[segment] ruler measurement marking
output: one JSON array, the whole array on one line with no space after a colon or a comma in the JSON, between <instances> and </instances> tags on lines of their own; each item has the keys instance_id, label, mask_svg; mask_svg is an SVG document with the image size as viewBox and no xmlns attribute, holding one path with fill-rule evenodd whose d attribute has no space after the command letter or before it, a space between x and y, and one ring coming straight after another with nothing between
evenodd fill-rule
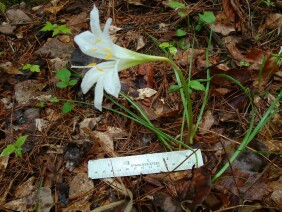
<instances>
[{"instance_id":1,"label":"ruler measurement marking","mask_svg":"<svg viewBox=\"0 0 282 212\"><path fill-rule=\"evenodd\" d=\"M88 161L88 174L90 178L95 179L105 178L110 177L133 176L133 175L148 174L164 172L179 171L184 170L191 169L193 165L196 165L196 160L195 155L198 159L198 166L203 165L202 155L200 150L195 151L187 150L182 151L178 151L161 153L156 153L150 154L129 156L112 158L108 158L93 160Z\"/></svg>"}]
</instances>

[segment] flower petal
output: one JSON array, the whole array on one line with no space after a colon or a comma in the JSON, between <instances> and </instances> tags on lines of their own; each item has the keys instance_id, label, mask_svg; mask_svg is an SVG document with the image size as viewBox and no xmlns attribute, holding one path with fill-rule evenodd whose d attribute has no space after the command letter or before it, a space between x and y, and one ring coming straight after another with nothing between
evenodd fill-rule
<instances>
[{"instance_id":1,"label":"flower petal","mask_svg":"<svg viewBox=\"0 0 282 212\"><path fill-rule=\"evenodd\" d=\"M88 71L84 76L82 81L81 86L82 91L84 94L88 92L91 87L98 81L100 77L104 75L104 73L100 71L97 70L97 66L94 67L89 70Z\"/></svg>"},{"instance_id":2,"label":"flower petal","mask_svg":"<svg viewBox=\"0 0 282 212\"><path fill-rule=\"evenodd\" d=\"M118 58L114 56L113 47L113 43L111 39L107 39L107 37L99 38L95 35L89 31L86 31L82 33L76 36L75 36L74 40L77 44L83 53L96 58L107 60L112 59L110 60L114 60Z\"/></svg>"},{"instance_id":3,"label":"flower petal","mask_svg":"<svg viewBox=\"0 0 282 212\"><path fill-rule=\"evenodd\" d=\"M117 63L116 63L115 67L116 68L106 74L104 78L104 88L106 92L117 98L119 94L121 89L121 85L118 73L117 67Z\"/></svg>"},{"instance_id":4,"label":"flower petal","mask_svg":"<svg viewBox=\"0 0 282 212\"><path fill-rule=\"evenodd\" d=\"M104 77L110 73L111 72L117 72L117 61L110 61L106 62L103 62L91 68L84 76L81 84L81 88L83 92L83 93L87 93L92 86L102 77Z\"/></svg>"},{"instance_id":5,"label":"flower petal","mask_svg":"<svg viewBox=\"0 0 282 212\"><path fill-rule=\"evenodd\" d=\"M102 111L102 105L104 93L103 88L103 80L104 80L102 76L98 81L95 88L95 92L94 103L95 108L96 108L101 111Z\"/></svg>"},{"instance_id":6,"label":"flower petal","mask_svg":"<svg viewBox=\"0 0 282 212\"><path fill-rule=\"evenodd\" d=\"M90 25L92 33L96 34L98 37L102 37L102 32L100 27L99 12L96 6L94 4L94 6L91 12L90 13Z\"/></svg>"},{"instance_id":7,"label":"flower petal","mask_svg":"<svg viewBox=\"0 0 282 212\"><path fill-rule=\"evenodd\" d=\"M110 39L111 41L111 38L109 32L109 28L112 22L112 18L108 18L105 24L103 32L103 36L107 39Z\"/></svg>"}]
</instances>

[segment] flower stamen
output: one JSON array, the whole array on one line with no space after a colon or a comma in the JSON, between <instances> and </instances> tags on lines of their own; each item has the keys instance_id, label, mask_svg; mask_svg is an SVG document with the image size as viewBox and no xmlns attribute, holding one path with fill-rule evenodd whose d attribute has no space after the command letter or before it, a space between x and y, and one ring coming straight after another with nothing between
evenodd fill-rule
<instances>
[{"instance_id":1,"label":"flower stamen","mask_svg":"<svg viewBox=\"0 0 282 212\"><path fill-rule=\"evenodd\" d=\"M99 49L97 48L93 48L89 50L86 52L92 53L96 51L97 50Z\"/></svg>"},{"instance_id":2,"label":"flower stamen","mask_svg":"<svg viewBox=\"0 0 282 212\"><path fill-rule=\"evenodd\" d=\"M102 39L97 39L97 40L92 43L95 44L102 42Z\"/></svg>"},{"instance_id":3,"label":"flower stamen","mask_svg":"<svg viewBox=\"0 0 282 212\"><path fill-rule=\"evenodd\" d=\"M97 63L90 63L86 66L93 67L97 65Z\"/></svg>"},{"instance_id":4,"label":"flower stamen","mask_svg":"<svg viewBox=\"0 0 282 212\"><path fill-rule=\"evenodd\" d=\"M110 54L106 55L107 56L103 59L105 60L109 60L111 58L113 54Z\"/></svg>"},{"instance_id":5,"label":"flower stamen","mask_svg":"<svg viewBox=\"0 0 282 212\"><path fill-rule=\"evenodd\" d=\"M100 68L97 67L96 69L101 72L104 72L104 70Z\"/></svg>"}]
</instances>

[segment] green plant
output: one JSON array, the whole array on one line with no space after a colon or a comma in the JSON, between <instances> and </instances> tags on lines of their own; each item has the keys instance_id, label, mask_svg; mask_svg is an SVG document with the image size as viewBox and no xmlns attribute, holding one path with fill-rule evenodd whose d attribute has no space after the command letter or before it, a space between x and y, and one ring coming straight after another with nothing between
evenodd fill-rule
<instances>
[{"instance_id":1,"label":"green plant","mask_svg":"<svg viewBox=\"0 0 282 212\"><path fill-rule=\"evenodd\" d=\"M41 108L45 107L45 102L43 101L39 101L36 105L36 106Z\"/></svg>"},{"instance_id":2,"label":"green plant","mask_svg":"<svg viewBox=\"0 0 282 212\"><path fill-rule=\"evenodd\" d=\"M278 54L272 54L272 58L275 59L277 65L278 65L279 67L282 62L282 47L280 51Z\"/></svg>"},{"instance_id":3,"label":"green plant","mask_svg":"<svg viewBox=\"0 0 282 212\"><path fill-rule=\"evenodd\" d=\"M69 102L65 102L67 103L64 103L62 109L62 113L64 114L68 113L74 109L74 105Z\"/></svg>"},{"instance_id":4,"label":"green plant","mask_svg":"<svg viewBox=\"0 0 282 212\"><path fill-rule=\"evenodd\" d=\"M53 37L58 34L60 33L65 34L71 34L71 30L65 25L51 24L53 23L47 22L46 22L43 28L40 29L40 31L53 31L52 36Z\"/></svg>"},{"instance_id":5,"label":"green plant","mask_svg":"<svg viewBox=\"0 0 282 212\"><path fill-rule=\"evenodd\" d=\"M22 68L22 70L30 70L32 72L40 72L40 66L39 65L25 64Z\"/></svg>"},{"instance_id":6,"label":"green plant","mask_svg":"<svg viewBox=\"0 0 282 212\"><path fill-rule=\"evenodd\" d=\"M192 93L192 89L195 90L201 91L205 91L205 86L202 84L201 83L202 80L190 80L187 84L188 89L189 87L189 92ZM180 89L179 85L171 85L169 88L170 91L173 92L178 91Z\"/></svg>"},{"instance_id":7,"label":"green plant","mask_svg":"<svg viewBox=\"0 0 282 212\"><path fill-rule=\"evenodd\" d=\"M3 14L4 13L6 9L6 5L4 3L0 2L0 10Z\"/></svg>"},{"instance_id":8,"label":"green plant","mask_svg":"<svg viewBox=\"0 0 282 212\"><path fill-rule=\"evenodd\" d=\"M244 67L249 67L251 64L249 62L245 61L240 61L240 65Z\"/></svg>"},{"instance_id":9,"label":"green plant","mask_svg":"<svg viewBox=\"0 0 282 212\"><path fill-rule=\"evenodd\" d=\"M60 80L62 80L55 85L60 88L65 88L69 86L73 86L73 85L77 84L77 80L73 79L72 80L70 79L71 75L71 72L66 68L65 68L58 70L56 73L56 77Z\"/></svg>"},{"instance_id":10,"label":"green plant","mask_svg":"<svg viewBox=\"0 0 282 212\"><path fill-rule=\"evenodd\" d=\"M274 7L275 5L275 3L270 0L262 0L260 3L265 5L269 7Z\"/></svg>"},{"instance_id":11,"label":"green plant","mask_svg":"<svg viewBox=\"0 0 282 212\"><path fill-rule=\"evenodd\" d=\"M177 48L175 47L173 43L168 42L164 42L160 44L159 43L159 47L163 49L167 49L171 55L176 55L177 51Z\"/></svg>"},{"instance_id":12,"label":"green plant","mask_svg":"<svg viewBox=\"0 0 282 212\"><path fill-rule=\"evenodd\" d=\"M19 137L15 143L13 144L8 145L3 151L2 150L1 156L5 156L9 155L14 152L18 157L22 157L22 146L26 140L28 136L29 135L25 135L20 137Z\"/></svg>"},{"instance_id":13,"label":"green plant","mask_svg":"<svg viewBox=\"0 0 282 212\"><path fill-rule=\"evenodd\" d=\"M204 12L203 14L199 14L199 18L195 29L197 30L195 31L200 31L203 25L209 23L207 24L211 24L215 22L215 17L213 13L214 12Z\"/></svg>"},{"instance_id":14,"label":"green plant","mask_svg":"<svg viewBox=\"0 0 282 212\"><path fill-rule=\"evenodd\" d=\"M176 36L181 37L187 35L186 31L185 31L182 29L177 29L176 34Z\"/></svg>"},{"instance_id":15,"label":"green plant","mask_svg":"<svg viewBox=\"0 0 282 212\"><path fill-rule=\"evenodd\" d=\"M173 9L177 9L179 10L180 8L180 11L178 11L178 15L181 17L183 17L188 14L187 13L189 7L182 3L175 1L171 1L171 0L167 2L167 5Z\"/></svg>"},{"instance_id":16,"label":"green plant","mask_svg":"<svg viewBox=\"0 0 282 212\"><path fill-rule=\"evenodd\" d=\"M4 55L5 53L2 51L0 51L0 56Z\"/></svg>"}]
</instances>

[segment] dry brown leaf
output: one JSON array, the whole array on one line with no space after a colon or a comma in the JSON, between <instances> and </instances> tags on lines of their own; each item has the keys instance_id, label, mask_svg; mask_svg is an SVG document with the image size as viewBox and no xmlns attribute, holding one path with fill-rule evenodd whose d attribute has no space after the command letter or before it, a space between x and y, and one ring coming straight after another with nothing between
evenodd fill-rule
<instances>
[{"instance_id":1,"label":"dry brown leaf","mask_svg":"<svg viewBox=\"0 0 282 212\"><path fill-rule=\"evenodd\" d=\"M137 43L136 50L137 51L144 47L145 45L144 37L140 35L137 39Z\"/></svg>"},{"instance_id":2,"label":"dry brown leaf","mask_svg":"<svg viewBox=\"0 0 282 212\"><path fill-rule=\"evenodd\" d=\"M61 42L65 43L69 43L71 41L71 37L68 35L58 35L57 37Z\"/></svg>"},{"instance_id":3,"label":"dry brown leaf","mask_svg":"<svg viewBox=\"0 0 282 212\"><path fill-rule=\"evenodd\" d=\"M41 189L40 187L39 195L37 196L37 190L29 194L28 196L21 198L16 199L4 204L4 208L16 211L34 211L36 206L37 200L36 202L37 198L38 198L39 202L39 211L48 212L50 211L54 204L54 199L53 201L52 193L50 188L42 187Z\"/></svg>"},{"instance_id":4,"label":"dry brown leaf","mask_svg":"<svg viewBox=\"0 0 282 212\"><path fill-rule=\"evenodd\" d=\"M275 202L280 209L282 209L282 182L281 180L279 181L275 181L270 183L270 185L273 190L273 191L270 198Z\"/></svg>"},{"instance_id":5,"label":"dry brown leaf","mask_svg":"<svg viewBox=\"0 0 282 212\"><path fill-rule=\"evenodd\" d=\"M22 198L27 196L34 192L34 191L38 189L35 187L34 183L36 179L37 178L33 177L30 178L26 181L18 186L16 190L15 191L15 197L18 198Z\"/></svg>"},{"instance_id":6,"label":"dry brown leaf","mask_svg":"<svg viewBox=\"0 0 282 212\"><path fill-rule=\"evenodd\" d=\"M213 31L221 34L225 36L226 36L230 33L235 31L235 29L234 24L231 24L229 19L223 12L219 12L216 16L216 20L214 24Z\"/></svg>"},{"instance_id":7,"label":"dry brown leaf","mask_svg":"<svg viewBox=\"0 0 282 212\"><path fill-rule=\"evenodd\" d=\"M149 98L155 95L157 92L156 90L149 88L144 88L136 90L139 92L139 96L133 99L138 100L142 100L146 98Z\"/></svg>"},{"instance_id":8,"label":"dry brown leaf","mask_svg":"<svg viewBox=\"0 0 282 212\"><path fill-rule=\"evenodd\" d=\"M207 133L208 129L209 131L210 129L214 123L215 120L211 111L209 110L207 111L206 111L200 123L199 128L200 133L205 134L203 133Z\"/></svg>"},{"instance_id":9,"label":"dry brown leaf","mask_svg":"<svg viewBox=\"0 0 282 212\"><path fill-rule=\"evenodd\" d=\"M15 67L13 65L11 62L3 62L5 63L1 63L0 66L0 72L2 72L2 70L8 74L16 75L20 75L24 74Z\"/></svg>"},{"instance_id":10,"label":"dry brown leaf","mask_svg":"<svg viewBox=\"0 0 282 212\"><path fill-rule=\"evenodd\" d=\"M231 0L222 0L223 10L227 17L229 17L229 18L232 22L236 22L235 21L237 18L238 17L231 3Z\"/></svg>"},{"instance_id":11,"label":"dry brown leaf","mask_svg":"<svg viewBox=\"0 0 282 212\"><path fill-rule=\"evenodd\" d=\"M271 30L275 29L280 28L281 31L282 25L282 14L280 13L271 13L266 16L265 26L266 28Z\"/></svg>"},{"instance_id":12,"label":"dry brown leaf","mask_svg":"<svg viewBox=\"0 0 282 212\"><path fill-rule=\"evenodd\" d=\"M45 8L44 10L53 14L57 14L60 10L62 10L64 6L63 5L61 6L57 6Z\"/></svg>"},{"instance_id":13,"label":"dry brown leaf","mask_svg":"<svg viewBox=\"0 0 282 212\"><path fill-rule=\"evenodd\" d=\"M9 155L7 156L1 156L0 159L0 181L2 181L3 176L5 172L6 168L8 164L9 159Z\"/></svg>"},{"instance_id":14,"label":"dry brown leaf","mask_svg":"<svg viewBox=\"0 0 282 212\"><path fill-rule=\"evenodd\" d=\"M230 89L224 88L216 88L215 90L214 88L215 95L218 96L223 96L230 92Z\"/></svg>"},{"instance_id":15,"label":"dry brown leaf","mask_svg":"<svg viewBox=\"0 0 282 212\"><path fill-rule=\"evenodd\" d=\"M28 103L31 99L36 99L42 101L48 101L51 97L52 96L48 93L50 92L44 92L42 91L45 87L47 84L46 82L42 82L38 80L28 80L16 84L15 87L15 97L19 104L24 104Z\"/></svg>"},{"instance_id":16,"label":"dry brown leaf","mask_svg":"<svg viewBox=\"0 0 282 212\"><path fill-rule=\"evenodd\" d=\"M137 5L143 5L141 2L141 0L126 0L128 4Z\"/></svg>"},{"instance_id":17,"label":"dry brown leaf","mask_svg":"<svg viewBox=\"0 0 282 212\"><path fill-rule=\"evenodd\" d=\"M91 193L88 192L91 191L94 187L93 181L89 178L88 177L87 173L79 173L74 177L70 183L69 196L70 199L74 199L79 197L81 204L86 201L87 203L87 200L91 194Z\"/></svg>"},{"instance_id":18,"label":"dry brown leaf","mask_svg":"<svg viewBox=\"0 0 282 212\"><path fill-rule=\"evenodd\" d=\"M131 191L127 188L125 186L120 179L121 184L115 181L111 178L106 178L108 179L103 179L103 181L110 185L112 188L116 189L124 195L129 197L130 199L130 200L124 210L126 212L130 212L133 206L133 195Z\"/></svg>"}]
</instances>

